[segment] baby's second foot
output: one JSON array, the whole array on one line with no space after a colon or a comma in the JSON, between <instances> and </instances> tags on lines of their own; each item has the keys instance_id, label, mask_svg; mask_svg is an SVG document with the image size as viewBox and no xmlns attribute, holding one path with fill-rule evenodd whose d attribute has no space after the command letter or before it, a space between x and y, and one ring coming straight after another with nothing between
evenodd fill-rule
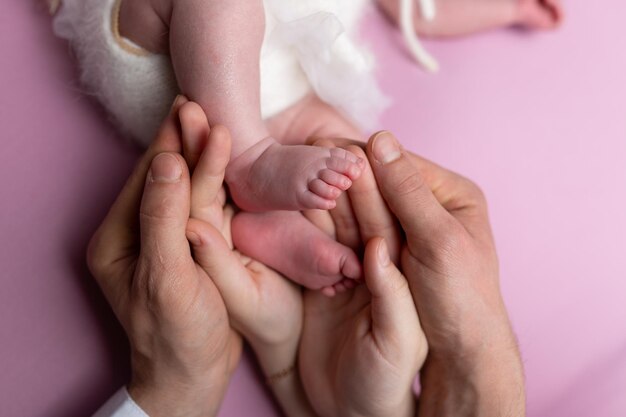
<instances>
[{"instance_id":1,"label":"baby's second foot","mask_svg":"<svg viewBox=\"0 0 626 417\"><path fill-rule=\"evenodd\" d=\"M433 20L424 19L419 7L414 6L414 23L416 31L419 35L435 37L446 37L464 35L490 29L514 25L519 25L530 28L543 29L552 29L559 25L562 19L562 9L560 0L434 0L437 14ZM404 0L378 0L380 7L395 21L399 21L400 2Z\"/></svg>"},{"instance_id":2,"label":"baby's second foot","mask_svg":"<svg viewBox=\"0 0 626 417\"><path fill-rule=\"evenodd\" d=\"M290 211L273 211L261 213L240 212L232 220L232 236L235 247L244 254L259 261L283 274L294 281L310 289L322 290L324 294L331 296L354 287L362 274L360 262L356 254L349 248L332 239L306 219L300 212Z\"/></svg>"},{"instance_id":3,"label":"baby's second foot","mask_svg":"<svg viewBox=\"0 0 626 417\"><path fill-rule=\"evenodd\" d=\"M267 138L234 159L229 165L226 175L226 179L231 195L239 207L249 211L321 209L326 210L335 208L335 201L343 191L347 190L361 174L365 162L352 153L339 148L326 148L301 145L289 146L280 144L271 138Z\"/></svg>"}]
</instances>

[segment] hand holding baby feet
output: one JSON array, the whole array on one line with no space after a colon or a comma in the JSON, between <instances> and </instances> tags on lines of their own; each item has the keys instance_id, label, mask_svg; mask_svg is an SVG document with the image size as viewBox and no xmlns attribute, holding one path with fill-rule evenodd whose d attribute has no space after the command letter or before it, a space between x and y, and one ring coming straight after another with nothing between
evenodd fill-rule
<instances>
[{"instance_id":1,"label":"hand holding baby feet","mask_svg":"<svg viewBox=\"0 0 626 417\"><path fill-rule=\"evenodd\" d=\"M361 174L364 163L362 159L343 149L331 149L302 145L288 146L279 144L272 138L267 138L235 158L228 167L226 177L231 195L239 207L248 211L289 210L318 209L327 210L335 207L335 201L343 191L346 191Z\"/></svg>"},{"instance_id":2,"label":"hand holding baby feet","mask_svg":"<svg viewBox=\"0 0 626 417\"><path fill-rule=\"evenodd\" d=\"M228 311L230 322L249 342L268 380L272 379L271 388L286 415L306 417L313 416L303 390L295 364L302 327L303 303L300 289L294 284L266 266L231 250L230 225L234 210L228 206L224 207L224 195L222 191L222 183L230 152L230 136L228 130L221 126L210 129L201 107L191 102L185 104L180 112L185 160L193 171L191 183L191 217L187 226L187 235L194 257L200 268L208 273L219 292Z\"/></svg>"}]
</instances>

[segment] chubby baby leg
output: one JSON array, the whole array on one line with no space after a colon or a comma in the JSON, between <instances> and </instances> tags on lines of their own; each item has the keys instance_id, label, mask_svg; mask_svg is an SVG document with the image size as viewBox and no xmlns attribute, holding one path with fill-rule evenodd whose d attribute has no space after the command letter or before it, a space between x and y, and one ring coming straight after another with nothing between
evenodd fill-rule
<instances>
[{"instance_id":1,"label":"chubby baby leg","mask_svg":"<svg viewBox=\"0 0 626 417\"><path fill-rule=\"evenodd\" d=\"M424 36L445 37L465 35L489 29L514 25L518 25L534 29L552 29L560 24L562 17L562 8L560 0L434 0L437 14L433 20L428 20L423 17L418 7L414 7L414 23L417 33ZM396 22L400 17L400 5L403 0L377 0L380 8Z\"/></svg>"},{"instance_id":2,"label":"chubby baby leg","mask_svg":"<svg viewBox=\"0 0 626 417\"><path fill-rule=\"evenodd\" d=\"M262 0L191 0L184 2L169 0L153 0L154 6L145 6L146 0L139 0L133 6L131 0L124 0L120 18L121 33L143 46L148 45L153 50L163 51L163 31L154 30L160 22L168 22L169 50L177 80L183 93L202 107L211 125L222 124L230 130L233 138L232 163L228 168L226 180L235 202L242 208L255 211L274 210L327 209L333 207L334 201L360 174L360 161L352 154L302 146L284 147L271 137L261 117L260 104L259 68L260 52L264 34L264 8Z\"/></svg>"}]
</instances>

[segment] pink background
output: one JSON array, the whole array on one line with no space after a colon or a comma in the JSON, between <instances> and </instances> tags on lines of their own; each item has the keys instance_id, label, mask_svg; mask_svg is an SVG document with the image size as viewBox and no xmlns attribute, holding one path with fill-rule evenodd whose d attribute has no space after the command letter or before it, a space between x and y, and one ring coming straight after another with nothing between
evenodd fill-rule
<instances>
[{"instance_id":1,"label":"pink background","mask_svg":"<svg viewBox=\"0 0 626 417\"><path fill-rule=\"evenodd\" d=\"M479 182L488 196L502 265L502 288L521 346L527 375L529 416L626 416L626 46L626 7L622 0L568 0L566 25L557 33L536 35L506 30L462 40L427 43L444 67L440 76L427 76L407 59L388 23L375 13L367 22L365 34L380 59L380 79L385 90L395 101L383 120L385 127L394 131L407 147ZM83 416L92 412L127 379L128 370L125 338L86 270L83 259L85 245L129 173L139 151L121 141L98 107L78 91L74 63L65 44L51 35L48 18L31 0L5 0L0 15L0 179L0 416ZM224 405L221 416L273 416L276 412L248 360L239 368Z\"/></svg>"}]
</instances>

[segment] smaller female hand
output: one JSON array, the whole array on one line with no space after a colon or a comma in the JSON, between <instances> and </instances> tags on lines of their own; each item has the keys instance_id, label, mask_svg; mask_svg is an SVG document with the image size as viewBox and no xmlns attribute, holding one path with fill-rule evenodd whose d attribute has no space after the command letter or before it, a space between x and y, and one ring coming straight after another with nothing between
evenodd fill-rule
<instances>
[{"instance_id":1,"label":"smaller female hand","mask_svg":"<svg viewBox=\"0 0 626 417\"><path fill-rule=\"evenodd\" d=\"M224 207L225 192L216 193L215 189L221 189L224 177L224 172L229 160L231 139L228 131L222 126L209 127L204 113L199 105L190 102L181 107L180 115L183 128L183 145L185 158L192 172L190 219L187 228L187 236L192 247L195 259L216 285L226 305L231 322L251 345L278 401L287 415L306 417L312 415L295 366L302 327L303 304L300 288L271 269L232 250L232 241L230 237L230 224L235 211L229 206Z\"/></svg>"},{"instance_id":2,"label":"smaller female hand","mask_svg":"<svg viewBox=\"0 0 626 417\"><path fill-rule=\"evenodd\" d=\"M192 257L186 234L189 217L191 184L186 164L181 155L181 138L177 127L179 110L187 99L178 98L155 140L142 159L90 243L88 253L88 265L129 338L131 349L132 380L127 388L131 396L145 412L152 416L199 416L216 415L231 374L239 360L241 349L241 339L230 327L225 305L210 276ZM205 192L216 196L220 188L214 186ZM213 257L222 256L217 251Z\"/></svg>"},{"instance_id":3,"label":"smaller female hand","mask_svg":"<svg viewBox=\"0 0 626 417\"><path fill-rule=\"evenodd\" d=\"M352 207L346 198L341 198L333 215L335 226L334 233L339 241L356 249L364 247L364 269L365 285L357 287L352 291L342 291L331 299L317 292L307 291L305 298L305 320L300 352L300 366L305 389L317 413L322 416L414 416L416 409L413 382L427 354L427 344L409 288L407 280L394 264L400 243L400 236L394 218L388 213L371 219L373 209L386 206L378 191L372 169L367 165L360 179L354 182L348 193ZM367 160L363 150L357 147L348 147L350 151Z\"/></svg>"}]
</instances>

